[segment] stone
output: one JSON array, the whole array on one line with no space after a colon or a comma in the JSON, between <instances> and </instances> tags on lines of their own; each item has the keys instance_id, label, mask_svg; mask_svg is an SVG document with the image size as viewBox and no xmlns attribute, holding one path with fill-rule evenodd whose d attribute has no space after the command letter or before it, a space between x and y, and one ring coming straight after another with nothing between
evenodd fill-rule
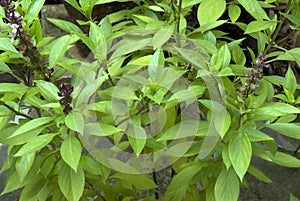
<instances>
[{"instance_id":1,"label":"stone","mask_svg":"<svg viewBox=\"0 0 300 201\"><path fill-rule=\"evenodd\" d=\"M43 31L43 36L45 37L47 36L58 37L66 34L66 32L65 32L48 21L47 18L61 19L62 20L70 21L70 18L66 10L65 9L63 4L54 4L52 5L44 5L41 11L41 20Z\"/></svg>"}]
</instances>

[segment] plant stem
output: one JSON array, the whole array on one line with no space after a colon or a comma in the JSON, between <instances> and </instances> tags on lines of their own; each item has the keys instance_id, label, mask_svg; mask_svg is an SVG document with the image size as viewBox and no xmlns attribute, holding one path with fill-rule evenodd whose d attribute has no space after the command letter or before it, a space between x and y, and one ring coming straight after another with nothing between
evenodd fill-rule
<instances>
[{"instance_id":1,"label":"plant stem","mask_svg":"<svg viewBox=\"0 0 300 201\"><path fill-rule=\"evenodd\" d=\"M86 179L86 182L91 189L91 190L95 192L95 193L102 201L106 201L106 199L100 194L102 193L97 192L99 191L95 189L92 184L90 184Z\"/></svg>"},{"instance_id":2,"label":"plant stem","mask_svg":"<svg viewBox=\"0 0 300 201\"><path fill-rule=\"evenodd\" d=\"M177 17L177 33L180 33L180 21L182 9L182 0L179 0L179 3Z\"/></svg>"},{"instance_id":3,"label":"plant stem","mask_svg":"<svg viewBox=\"0 0 300 201\"><path fill-rule=\"evenodd\" d=\"M268 44L268 45L264 51L265 54L272 48L280 31L284 22L286 19L286 17L282 15L281 14L280 19L281 17L280 22L276 28L276 29L273 35L271 40ZM288 3L288 4L284 12L284 13L288 14L291 8L291 0L289 0Z\"/></svg>"},{"instance_id":4,"label":"plant stem","mask_svg":"<svg viewBox=\"0 0 300 201\"><path fill-rule=\"evenodd\" d=\"M22 116L31 120L32 120L34 119L30 116L24 113L18 111L13 108L5 103L2 105L4 106L16 114Z\"/></svg>"},{"instance_id":5,"label":"plant stem","mask_svg":"<svg viewBox=\"0 0 300 201\"><path fill-rule=\"evenodd\" d=\"M156 172L153 171L152 176L153 174L153 179L155 184L159 184L157 182ZM159 194L157 190L155 190L155 199L158 200L159 200Z\"/></svg>"}]
</instances>

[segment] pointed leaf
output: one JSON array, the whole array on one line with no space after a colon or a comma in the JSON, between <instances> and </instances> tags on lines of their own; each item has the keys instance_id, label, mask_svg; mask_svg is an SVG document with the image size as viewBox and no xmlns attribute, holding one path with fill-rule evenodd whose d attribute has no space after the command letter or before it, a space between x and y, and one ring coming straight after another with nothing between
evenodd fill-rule
<instances>
[{"instance_id":1,"label":"pointed leaf","mask_svg":"<svg viewBox=\"0 0 300 201\"><path fill-rule=\"evenodd\" d=\"M292 194L290 192L290 200L288 201L300 201L300 199L299 199Z\"/></svg>"},{"instance_id":2,"label":"pointed leaf","mask_svg":"<svg viewBox=\"0 0 300 201\"><path fill-rule=\"evenodd\" d=\"M273 116L282 116L286 114L298 114L300 113L300 109L297 108L289 104L277 102L273 102L266 104L266 105L256 109L254 111L255 114Z\"/></svg>"},{"instance_id":3,"label":"pointed leaf","mask_svg":"<svg viewBox=\"0 0 300 201\"><path fill-rule=\"evenodd\" d=\"M169 186L168 187L166 192L163 198L163 201L170 201L168 200L177 201L182 201L185 196L187 192L188 187L190 183L193 178L202 168L202 166L198 164L197 165L193 165L186 168L181 171L175 176L173 178Z\"/></svg>"},{"instance_id":4,"label":"pointed leaf","mask_svg":"<svg viewBox=\"0 0 300 201\"><path fill-rule=\"evenodd\" d=\"M253 33L256 32L271 28L276 25L276 22L272 21L254 21L250 22L247 26L246 31L245 29L245 34Z\"/></svg>"},{"instance_id":5,"label":"pointed leaf","mask_svg":"<svg viewBox=\"0 0 300 201\"><path fill-rule=\"evenodd\" d=\"M53 120L53 118L51 117L43 117L35 119L34 119L27 122L17 129L13 134L8 137L9 138L11 138L22 134L26 132L30 131L43 125L47 124Z\"/></svg>"},{"instance_id":6,"label":"pointed leaf","mask_svg":"<svg viewBox=\"0 0 300 201\"><path fill-rule=\"evenodd\" d=\"M165 59L163 53L161 49L157 49L153 55L150 61L148 68L148 70L150 77L154 77L157 76L158 73L160 73L160 69L164 67L164 61Z\"/></svg>"},{"instance_id":7,"label":"pointed leaf","mask_svg":"<svg viewBox=\"0 0 300 201\"><path fill-rule=\"evenodd\" d=\"M18 152L14 155L15 157L19 156L23 156L28 154L36 152L36 151L41 149L46 146L46 145L50 143L50 142L53 138L56 135L52 134L42 134L44 135L40 135L32 139L27 143L20 148Z\"/></svg>"},{"instance_id":8,"label":"pointed leaf","mask_svg":"<svg viewBox=\"0 0 300 201\"><path fill-rule=\"evenodd\" d=\"M129 128L127 132L129 142L134 151L137 156L142 152L145 146L147 138L147 135L144 129L141 127L135 124Z\"/></svg>"},{"instance_id":9,"label":"pointed leaf","mask_svg":"<svg viewBox=\"0 0 300 201\"><path fill-rule=\"evenodd\" d=\"M50 51L49 60L49 67L51 68L55 67L56 62L63 56L67 49L68 44L70 39L70 36L68 35L64 35L56 40Z\"/></svg>"},{"instance_id":10,"label":"pointed leaf","mask_svg":"<svg viewBox=\"0 0 300 201\"><path fill-rule=\"evenodd\" d=\"M238 0L238 1L246 10L249 14L253 16L256 20L269 19L266 13L262 8L258 1L256 0Z\"/></svg>"},{"instance_id":11,"label":"pointed leaf","mask_svg":"<svg viewBox=\"0 0 300 201\"><path fill-rule=\"evenodd\" d=\"M192 136L196 136L198 130L199 122L196 120L190 119L192 120L181 121L183 122L178 123L170 128L165 132L164 132L158 140L158 141L167 140L171 140L184 138Z\"/></svg>"},{"instance_id":12,"label":"pointed leaf","mask_svg":"<svg viewBox=\"0 0 300 201\"><path fill-rule=\"evenodd\" d=\"M202 0L198 9L198 13L197 14L198 20L201 26L211 22L217 21L219 17L223 14L226 8L226 1L224 0Z\"/></svg>"},{"instance_id":13,"label":"pointed leaf","mask_svg":"<svg viewBox=\"0 0 300 201\"><path fill-rule=\"evenodd\" d=\"M81 113L75 111L71 111L66 117L65 119L65 123L69 129L70 128L72 130L80 133L83 134L84 126L84 119Z\"/></svg>"},{"instance_id":14,"label":"pointed leaf","mask_svg":"<svg viewBox=\"0 0 300 201\"><path fill-rule=\"evenodd\" d=\"M264 158L264 159L272 162L281 166L287 167L298 168L300 167L300 160L297 158L285 153L279 151L275 153L275 155L268 151L266 152L268 157L269 158Z\"/></svg>"},{"instance_id":15,"label":"pointed leaf","mask_svg":"<svg viewBox=\"0 0 300 201\"><path fill-rule=\"evenodd\" d=\"M41 93L44 98L50 102L56 102L60 99L58 95L59 90L58 89L53 83L44 81L45 80L36 80L35 83L37 83L37 87L39 88Z\"/></svg>"},{"instance_id":16,"label":"pointed leaf","mask_svg":"<svg viewBox=\"0 0 300 201\"><path fill-rule=\"evenodd\" d=\"M65 162L76 172L78 167L79 162L81 155L82 149L80 141L74 136L73 135L69 135L62 143L60 151L62 157Z\"/></svg>"},{"instance_id":17,"label":"pointed leaf","mask_svg":"<svg viewBox=\"0 0 300 201\"><path fill-rule=\"evenodd\" d=\"M153 49L155 49L159 48L165 44L172 36L174 32L174 28L175 28L174 24L170 25L168 25L164 27L163 28L158 30L154 35L153 40Z\"/></svg>"},{"instance_id":18,"label":"pointed leaf","mask_svg":"<svg viewBox=\"0 0 300 201\"><path fill-rule=\"evenodd\" d=\"M267 176L260 170L255 167L250 165L248 171L249 173L258 179L264 182L268 183L272 183L272 180Z\"/></svg>"},{"instance_id":19,"label":"pointed leaf","mask_svg":"<svg viewBox=\"0 0 300 201\"><path fill-rule=\"evenodd\" d=\"M98 136L107 136L112 135L121 131L123 131L122 130L114 126L104 123L88 123L90 124L86 124L84 128L84 133L86 134Z\"/></svg>"},{"instance_id":20,"label":"pointed leaf","mask_svg":"<svg viewBox=\"0 0 300 201\"><path fill-rule=\"evenodd\" d=\"M40 12L45 2L45 0L37 0L33 1L30 1L33 3L31 3L29 8L26 14L26 15L30 15L30 17L34 16L34 17L38 16L38 15Z\"/></svg>"},{"instance_id":21,"label":"pointed leaf","mask_svg":"<svg viewBox=\"0 0 300 201\"><path fill-rule=\"evenodd\" d=\"M78 168L76 172L67 165L64 163L62 163L58 170L58 184L61 191L67 199L67 200L72 201L79 201L82 196L84 188L85 182L85 177L84 172L81 166L78 166Z\"/></svg>"},{"instance_id":22,"label":"pointed leaf","mask_svg":"<svg viewBox=\"0 0 300 201\"><path fill-rule=\"evenodd\" d=\"M261 131L249 128L244 131L246 132L248 137L251 142L255 142L264 141L274 140L273 138L262 132Z\"/></svg>"},{"instance_id":23,"label":"pointed leaf","mask_svg":"<svg viewBox=\"0 0 300 201\"><path fill-rule=\"evenodd\" d=\"M292 69L290 68L292 67L289 67L287 72L286 73L284 80L283 86L285 91L287 91L292 95L294 95L297 85L297 82L294 74Z\"/></svg>"},{"instance_id":24,"label":"pointed leaf","mask_svg":"<svg viewBox=\"0 0 300 201\"><path fill-rule=\"evenodd\" d=\"M240 188L239 182L238 178L233 169L234 168L230 168L227 172L226 168L224 168L219 175L216 182L214 190L215 196L215 200L218 201L237 201L238 199Z\"/></svg>"},{"instance_id":25,"label":"pointed leaf","mask_svg":"<svg viewBox=\"0 0 300 201\"><path fill-rule=\"evenodd\" d=\"M117 178L131 183L136 189L140 190L144 190L153 189L158 187L147 175L139 174L141 175L133 174L117 173L113 175L112 174L111 178Z\"/></svg>"},{"instance_id":26,"label":"pointed leaf","mask_svg":"<svg viewBox=\"0 0 300 201\"><path fill-rule=\"evenodd\" d=\"M11 52L18 53L18 52L14 46L13 45L10 38L0 38L0 50Z\"/></svg>"},{"instance_id":27,"label":"pointed leaf","mask_svg":"<svg viewBox=\"0 0 300 201\"><path fill-rule=\"evenodd\" d=\"M299 139L300 139L300 125L295 124L291 123L273 123L275 124L264 125L267 127L279 133L292 138Z\"/></svg>"},{"instance_id":28,"label":"pointed leaf","mask_svg":"<svg viewBox=\"0 0 300 201\"><path fill-rule=\"evenodd\" d=\"M17 158L15 165L16 171L21 182L23 182L24 179L27 174L30 170L33 164L35 157L35 153L32 153L25 155L21 157Z\"/></svg>"},{"instance_id":29,"label":"pointed leaf","mask_svg":"<svg viewBox=\"0 0 300 201\"><path fill-rule=\"evenodd\" d=\"M247 171L250 164L250 162L252 154L252 147L250 141L247 136L244 133L238 132L234 138L229 143L228 152L229 150L229 156L234 169L239 177L242 182L244 176Z\"/></svg>"},{"instance_id":30,"label":"pointed leaf","mask_svg":"<svg viewBox=\"0 0 300 201\"><path fill-rule=\"evenodd\" d=\"M48 20L53 24L63 30L69 33L77 33L81 34L83 33L81 29L74 24L70 22L64 20L49 18L46 19Z\"/></svg>"},{"instance_id":31,"label":"pointed leaf","mask_svg":"<svg viewBox=\"0 0 300 201\"><path fill-rule=\"evenodd\" d=\"M21 95L25 93L26 93L29 88L26 86L22 84L8 83L0 83L0 93L14 92L19 94Z\"/></svg>"},{"instance_id":32,"label":"pointed leaf","mask_svg":"<svg viewBox=\"0 0 300 201\"><path fill-rule=\"evenodd\" d=\"M241 10L239 6L234 4L230 4L232 5L229 5L228 10L228 14L230 19L234 24L236 21L239 17L241 13Z\"/></svg>"}]
</instances>

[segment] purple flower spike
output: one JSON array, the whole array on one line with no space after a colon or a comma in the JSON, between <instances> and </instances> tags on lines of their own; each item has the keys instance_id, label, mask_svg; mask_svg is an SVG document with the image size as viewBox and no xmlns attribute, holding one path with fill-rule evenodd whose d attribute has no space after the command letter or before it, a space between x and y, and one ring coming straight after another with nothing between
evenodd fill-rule
<instances>
[{"instance_id":1,"label":"purple flower spike","mask_svg":"<svg viewBox=\"0 0 300 201\"><path fill-rule=\"evenodd\" d=\"M60 102L61 105L65 107L64 108L63 112L66 114L68 114L72 109L72 107L70 105L72 101L71 93L73 92L73 87L69 85L62 84L59 88L59 90L58 94L61 98L62 97L59 102Z\"/></svg>"},{"instance_id":2,"label":"purple flower spike","mask_svg":"<svg viewBox=\"0 0 300 201\"><path fill-rule=\"evenodd\" d=\"M73 91L73 87L71 86L62 84L59 88L60 92L57 94L61 97L66 96L69 96Z\"/></svg>"}]
</instances>

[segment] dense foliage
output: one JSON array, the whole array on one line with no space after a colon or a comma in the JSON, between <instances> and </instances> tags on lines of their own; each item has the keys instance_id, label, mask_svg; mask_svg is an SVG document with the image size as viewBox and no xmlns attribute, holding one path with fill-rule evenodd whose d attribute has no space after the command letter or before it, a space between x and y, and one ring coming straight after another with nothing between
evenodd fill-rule
<instances>
[{"instance_id":1,"label":"dense foliage","mask_svg":"<svg viewBox=\"0 0 300 201\"><path fill-rule=\"evenodd\" d=\"M251 157L255 155L265 160L287 167L300 167L300 159L279 151L275 140L263 132L266 127L291 138L300 139L300 124L295 121L299 112L299 88L294 73L300 64L300 48L285 49L281 44L299 32L300 18L300 0L280 0L236 0L232 1L218 0L135 0L134 8L113 13L101 19L93 18L93 8L113 0L65 1L85 16L86 20L77 20L78 25L58 19L47 19L68 34L58 38L44 37L38 14L46 0L1 0L0 67L1 74L14 77L14 83L0 83L0 142L9 145L8 157L1 171L9 170L4 194L23 187L19 201L67 200L71 201L84 200L166 200L179 201L183 200L230 201L238 200L240 185L248 185L244 175L248 173L265 182L272 182L263 172L250 164ZM71 58L68 50L82 42L91 54L85 59ZM289 65L284 76L267 74L273 70L285 66L272 66L277 60ZM280 31L284 23L289 23L289 34L280 38ZM225 33L228 27L235 30L237 34ZM88 31L83 31L82 26L88 26ZM247 15L248 22L243 21Z\"/></svg>"}]
</instances>

